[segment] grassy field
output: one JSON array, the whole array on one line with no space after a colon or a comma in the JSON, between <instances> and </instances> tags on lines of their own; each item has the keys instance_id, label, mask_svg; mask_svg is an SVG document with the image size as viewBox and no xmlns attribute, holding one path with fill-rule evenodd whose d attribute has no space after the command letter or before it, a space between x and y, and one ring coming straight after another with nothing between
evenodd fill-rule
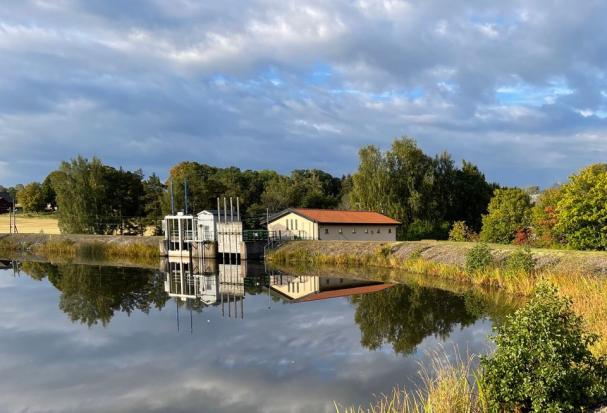
<instances>
[{"instance_id":1,"label":"grassy field","mask_svg":"<svg viewBox=\"0 0 607 413\"><path fill-rule=\"evenodd\" d=\"M50 215L17 215L17 229L19 233L31 233L58 234L60 233L57 219ZM0 233L9 233L9 214L0 214Z\"/></svg>"}]
</instances>

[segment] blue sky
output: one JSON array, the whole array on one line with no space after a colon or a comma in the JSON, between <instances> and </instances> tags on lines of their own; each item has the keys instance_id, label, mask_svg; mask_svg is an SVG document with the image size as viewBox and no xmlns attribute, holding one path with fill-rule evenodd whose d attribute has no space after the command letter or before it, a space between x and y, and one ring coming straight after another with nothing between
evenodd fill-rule
<instances>
[{"instance_id":1,"label":"blue sky","mask_svg":"<svg viewBox=\"0 0 607 413\"><path fill-rule=\"evenodd\" d=\"M169 166L186 159L222 166L234 165L244 168L273 168L285 173L296 168L321 168L338 175L356 170L358 149L367 143L387 148L394 136L413 136L428 154L448 150L458 162L463 158L478 164L490 179L509 185L548 185L561 180L588 163L604 161L607 149L607 3L592 0L573 6L566 1L435 1L290 1L100 0L3 0L0 16L0 182L4 185L40 180L61 161L78 155L97 156L109 164L166 176Z\"/></svg>"}]
</instances>

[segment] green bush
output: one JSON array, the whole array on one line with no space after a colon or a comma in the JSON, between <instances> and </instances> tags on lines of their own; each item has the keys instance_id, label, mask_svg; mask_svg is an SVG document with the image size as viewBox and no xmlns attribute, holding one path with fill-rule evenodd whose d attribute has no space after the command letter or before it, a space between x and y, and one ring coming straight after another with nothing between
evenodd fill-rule
<instances>
[{"instance_id":1,"label":"green bush","mask_svg":"<svg viewBox=\"0 0 607 413\"><path fill-rule=\"evenodd\" d=\"M414 240L431 239L447 239L449 230L449 223L444 221L438 222L437 223L426 220L421 220L415 219L406 229L404 235L404 239L414 241Z\"/></svg>"},{"instance_id":2,"label":"green bush","mask_svg":"<svg viewBox=\"0 0 607 413\"><path fill-rule=\"evenodd\" d=\"M607 397L607 368L606 359L593 356L588 347L598 340L598 336L584 332L582 319L573 313L570 300L558 296L556 288L545 284L539 286L529 304L508 317L505 323L497 328L497 335L492 338L498 347L492 356L482 358L483 382L488 399L493 411L508 411L561 412L578 411L583 408L591 406Z\"/></svg>"},{"instance_id":3,"label":"green bush","mask_svg":"<svg viewBox=\"0 0 607 413\"><path fill-rule=\"evenodd\" d=\"M468 227L464 221L457 221L453 223L453 224L449 233L449 240L451 241L464 242L473 240L476 236L473 230Z\"/></svg>"},{"instance_id":4,"label":"green bush","mask_svg":"<svg viewBox=\"0 0 607 413\"><path fill-rule=\"evenodd\" d=\"M528 228L531 222L531 200L529 194L518 188L510 188L508 189L497 189L488 206L488 214L483 216L483 224L480 236L481 240L487 242L492 242L509 244L514 240L516 232L522 228Z\"/></svg>"},{"instance_id":5,"label":"green bush","mask_svg":"<svg viewBox=\"0 0 607 413\"><path fill-rule=\"evenodd\" d=\"M530 248L526 247L524 248L520 248L507 257L505 261L505 266L508 271L517 272L524 272L529 274L534 272L535 268L535 262L532 254Z\"/></svg>"},{"instance_id":6,"label":"green bush","mask_svg":"<svg viewBox=\"0 0 607 413\"><path fill-rule=\"evenodd\" d=\"M556 208L557 219L554 227L554 231L563 235L569 246L575 249L590 249L607 250L607 233L605 229L607 222L607 164L596 164L583 169L579 174L572 176L567 184L563 186Z\"/></svg>"},{"instance_id":7,"label":"green bush","mask_svg":"<svg viewBox=\"0 0 607 413\"><path fill-rule=\"evenodd\" d=\"M470 273L478 271L483 270L490 267L493 263L493 258L490 247L485 243L478 243L467 253L466 258L466 270Z\"/></svg>"}]
</instances>

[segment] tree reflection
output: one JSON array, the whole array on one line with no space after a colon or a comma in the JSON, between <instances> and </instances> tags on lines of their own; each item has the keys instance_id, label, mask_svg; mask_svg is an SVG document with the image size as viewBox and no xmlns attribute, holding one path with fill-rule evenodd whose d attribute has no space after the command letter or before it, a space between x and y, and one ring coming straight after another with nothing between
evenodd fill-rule
<instances>
[{"instance_id":1,"label":"tree reflection","mask_svg":"<svg viewBox=\"0 0 607 413\"><path fill-rule=\"evenodd\" d=\"M100 323L105 326L109 323L116 311L124 312L130 315L133 311L138 310L147 314L152 307L162 309L169 298L164 289L164 278L163 274L150 270L135 268L94 266L73 264L23 263L22 269L33 278L40 280L46 277L61 293L59 304L59 308L67 314L73 322L80 322L89 326Z\"/></svg>"},{"instance_id":2,"label":"tree reflection","mask_svg":"<svg viewBox=\"0 0 607 413\"><path fill-rule=\"evenodd\" d=\"M466 326L475 322L483 313L483 307L481 303L464 295L459 295L442 290L406 285L398 285L379 293L362 295L352 297L352 303L356 306L355 320L361 330L361 343L364 347L374 350L386 343L390 343L395 352L406 354L413 352L418 344L426 337L432 335L445 339L450 333L455 325Z\"/></svg>"}]
</instances>

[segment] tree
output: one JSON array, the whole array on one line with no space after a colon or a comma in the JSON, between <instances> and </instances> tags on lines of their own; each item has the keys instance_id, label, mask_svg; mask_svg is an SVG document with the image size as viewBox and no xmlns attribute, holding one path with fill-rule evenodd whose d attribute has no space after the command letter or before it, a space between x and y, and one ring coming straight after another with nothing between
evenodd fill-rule
<instances>
[{"instance_id":1,"label":"tree","mask_svg":"<svg viewBox=\"0 0 607 413\"><path fill-rule=\"evenodd\" d=\"M59 226L62 232L71 233L105 234L132 228L136 224L132 221L142 214L143 185L141 172L132 172L119 170L103 164L99 159L94 158L90 161L80 156L71 161L62 163L57 173L53 174L51 180L52 186L56 193L58 209Z\"/></svg>"},{"instance_id":2,"label":"tree","mask_svg":"<svg viewBox=\"0 0 607 413\"><path fill-rule=\"evenodd\" d=\"M514 239L517 230L529 227L531 220L531 203L530 196L525 192L518 188L511 188L507 189L497 189L488 206L488 214L482 217L483 224L480 236L481 240L486 242L511 243Z\"/></svg>"},{"instance_id":3,"label":"tree","mask_svg":"<svg viewBox=\"0 0 607 413\"><path fill-rule=\"evenodd\" d=\"M493 411L552 412L578 411L582 408L589 407L607 397L607 366L605 358L595 358L589 348L598 339L597 335L585 333L582 319L572 311L570 300L559 297L556 288L546 285L541 285L528 305L508 317L506 322L497 328L497 334L493 339L497 348L493 355L481 359L484 386Z\"/></svg>"},{"instance_id":4,"label":"tree","mask_svg":"<svg viewBox=\"0 0 607 413\"><path fill-rule=\"evenodd\" d=\"M562 191L560 187L552 187L541 192L539 197L532 209L532 229L536 244L545 247L550 247L563 242L563 237L555 228L558 222L557 207L558 203L562 196Z\"/></svg>"},{"instance_id":5,"label":"tree","mask_svg":"<svg viewBox=\"0 0 607 413\"><path fill-rule=\"evenodd\" d=\"M162 183L157 175L153 174L143 181L143 210L146 226L154 226L154 234L158 236L161 232L161 222L163 218L163 199L165 196L165 187Z\"/></svg>"},{"instance_id":6,"label":"tree","mask_svg":"<svg viewBox=\"0 0 607 413\"><path fill-rule=\"evenodd\" d=\"M562 188L562 193L556 208L558 218L554 229L563 235L568 245L577 249L598 249L603 250L607 249L607 164L595 164L584 169L577 174L572 176Z\"/></svg>"},{"instance_id":7,"label":"tree","mask_svg":"<svg viewBox=\"0 0 607 413\"><path fill-rule=\"evenodd\" d=\"M44 195L41 184L37 182L33 182L26 185L20 190L17 193L17 200L25 212L39 212L44 211L46 205L44 201Z\"/></svg>"},{"instance_id":8,"label":"tree","mask_svg":"<svg viewBox=\"0 0 607 413\"><path fill-rule=\"evenodd\" d=\"M488 206L494 192L498 185L487 182L484 174L479 170L477 166L464 160L460 169L457 169L455 175L455 185L452 191L453 195L453 204L450 208L451 213L445 218L449 221L464 221L474 232L479 232L482 227L482 216L487 213Z\"/></svg>"}]
</instances>

